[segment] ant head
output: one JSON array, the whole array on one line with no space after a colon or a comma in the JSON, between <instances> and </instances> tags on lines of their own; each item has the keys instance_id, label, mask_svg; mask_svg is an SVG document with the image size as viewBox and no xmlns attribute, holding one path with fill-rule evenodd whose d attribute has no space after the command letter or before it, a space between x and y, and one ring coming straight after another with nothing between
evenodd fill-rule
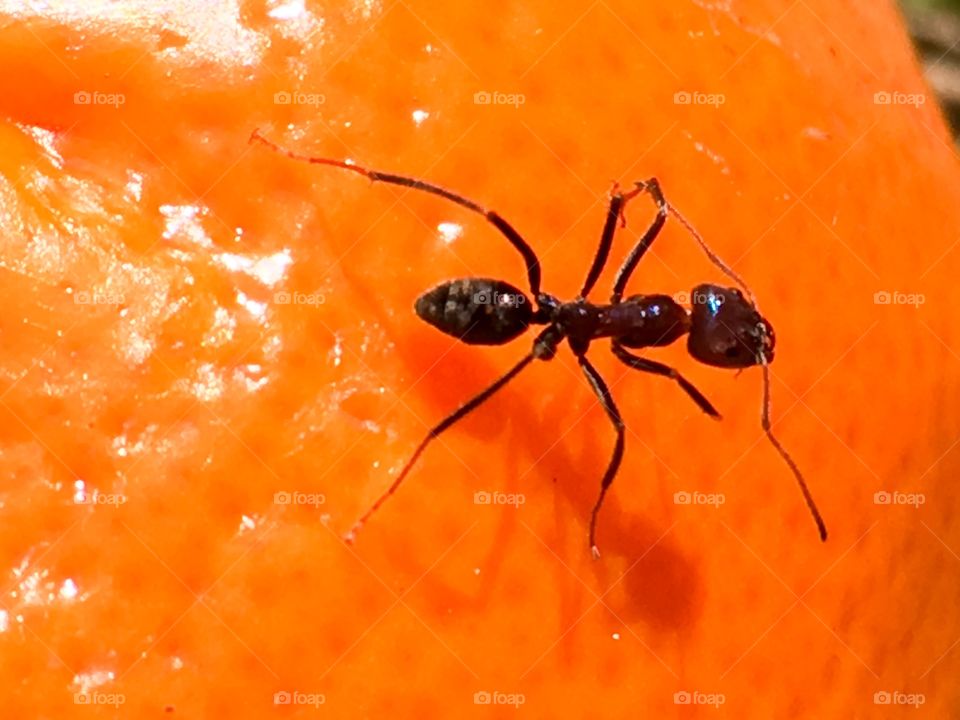
<instances>
[{"instance_id":1,"label":"ant head","mask_svg":"<svg viewBox=\"0 0 960 720\"><path fill-rule=\"evenodd\" d=\"M691 355L699 361L712 366L727 368L746 368L772 360L775 341L773 328L759 313L753 305L738 289L705 284L694 287L691 298L691 326L688 341L688 349Z\"/></svg>"}]
</instances>

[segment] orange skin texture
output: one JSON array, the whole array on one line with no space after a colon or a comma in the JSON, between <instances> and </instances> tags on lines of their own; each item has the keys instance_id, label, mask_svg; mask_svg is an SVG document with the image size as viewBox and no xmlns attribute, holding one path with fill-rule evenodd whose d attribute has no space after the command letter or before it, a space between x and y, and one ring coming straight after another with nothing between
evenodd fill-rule
<instances>
[{"instance_id":1,"label":"orange skin texture","mask_svg":"<svg viewBox=\"0 0 960 720\"><path fill-rule=\"evenodd\" d=\"M959 267L960 178L947 131L930 95L922 105L877 104L874 93L928 94L893 3L879 1L847 7L826 0L663 3L480 3L306 3L313 24L277 19L258 1L223 10L188 10L157 3L108 16L59 9L6 17L2 27L2 297L0 557L6 581L0 637L0 696L7 717L519 717L513 705L475 706L476 692L522 694L527 717L944 718L956 713L960 667L960 533L955 516L960 340L953 291ZM538 363L427 451L405 484L348 546L341 537L395 476L430 426L499 376L528 350L532 333L503 348L469 348L419 322L411 308L419 292L450 278L479 274L526 285L518 256L485 220L434 197L371 183L343 170L299 164L246 141L255 127L289 147L429 179L501 212L541 255L545 290L567 299L576 295L595 250L611 185L658 176L668 197L751 286L778 335L772 371L775 431L803 469L831 532L822 545L786 466L761 436L759 369L735 373L697 366L678 344L649 355L678 367L725 415L713 423L669 381L627 370L597 342L590 356L612 388L628 428L626 456L601 517L599 561L590 559L585 527L615 435L565 346L551 364ZM630 282L630 292L677 292L724 279L672 219ZM650 201L634 198L593 300L606 300L617 264L654 216ZM476 505L476 491L523 493L522 507ZM323 694L324 706L273 704L277 691ZM477 91L523 94L520 107L474 104ZM677 491L724 495L720 507L676 505ZM876 706L875 692L922 694L923 705ZM876 491L923 494L921 506L875 504ZM322 494L323 505L280 505L273 496L283 491ZM74 103L78 91L122 94L120 106ZM85 493L123 494L123 505L76 503L77 481ZM723 695L720 707L674 703L682 691ZM923 305L875 304L881 291L922 294ZM74 692L122 695L123 705L77 705ZM314 105L274 103L274 92L322 94ZM722 95L719 105L676 103L676 92ZM314 294L316 304L278 303L280 292ZM458 239L445 243L439 223L462 225Z\"/></svg>"}]
</instances>

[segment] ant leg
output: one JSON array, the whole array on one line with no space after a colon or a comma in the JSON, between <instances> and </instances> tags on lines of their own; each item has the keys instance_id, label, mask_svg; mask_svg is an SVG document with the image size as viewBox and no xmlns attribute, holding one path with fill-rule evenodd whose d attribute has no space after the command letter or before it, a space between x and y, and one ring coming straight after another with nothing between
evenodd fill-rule
<instances>
[{"instance_id":1,"label":"ant leg","mask_svg":"<svg viewBox=\"0 0 960 720\"><path fill-rule=\"evenodd\" d=\"M615 233L618 218L623 217L623 207L625 203L624 195L620 192L618 184L614 183L610 196L610 202L599 245L591 267L579 295L579 299L585 299L593 288L606 263Z\"/></svg>"},{"instance_id":2,"label":"ant leg","mask_svg":"<svg viewBox=\"0 0 960 720\"><path fill-rule=\"evenodd\" d=\"M490 386L473 397L431 429L391 485L364 514L354 525L345 537L346 542L352 542L356 534L366 522L397 489L403 481L431 441L447 429L479 406L516 376L534 359L550 360L553 356L559 337L554 326L549 326L535 339L533 350Z\"/></svg>"},{"instance_id":3,"label":"ant leg","mask_svg":"<svg viewBox=\"0 0 960 720\"><path fill-rule=\"evenodd\" d=\"M352 542L356 534L367 521L398 488L430 442L455 423L475 409L505 385L525 368L534 358L534 353L529 353L522 360L490 386L475 396L432 428L425 437L389 488L385 491L354 525L345 537L346 542Z\"/></svg>"},{"instance_id":4,"label":"ant leg","mask_svg":"<svg viewBox=\"0 0 960 720\"><path fill-rule=\"evenodd\" d=\"M303 155L284 148L265 138L255 129L251 135L249 142L257 141L271 149L292 159L313 164L329 165L361 174L373 182L380 182L402 186L422 191L442 197L483 216L501 232L522 256L526 267L531 292L535 300L539 296L541 277L539 260L530 246L513 227L496 212L487 210L475 202L443 188L414 178L364 168L351 162Z\"/></svg>"},{"instance_id":5,"label":"ant leg","mask_svg":"<svg viewBox=\"0 0 960 720\"><path fill-rule=\"evenodd\" d=\"M634 369L667 377L676 381L684 391L698 406L705 413L719 420L721 416L706 397L674 369L664 364L634 355L628 351L621 345L615 342L612 345L612 351L621 362Z\"/></svg>"},{"instance_id":6,"label":"ant leg","mask_svg":"<svg viewBox=\"0 0 960 720\"><path fill-rule=\"evenodd\" d=\"M617 274L611 299L612 305L620 302L627 283L638 263L657 236L665 223L668 211L668 207L656 178L652 178L644 183L636 183L637 189L623 197L627 199L645 191L649 192L657 204L657 216L623 263Z\"/></svg>"},{"instance_id":7,"label":"ant leg","mask_svg":"<svg viewBox=\"0 0 960 720\"><path fill-rule=\"evenodd\" d=\"M595 538L598 515L607 492L615 477L622 459L624 448L624 436L625 426L610 392L600 375L584 355L580 355L577 359L586 377L618 433L612 456L602 480L600 493L592 510L589 529L589 542L594 559L598 559L600 555Z\"/></svg>"}]
</instances>

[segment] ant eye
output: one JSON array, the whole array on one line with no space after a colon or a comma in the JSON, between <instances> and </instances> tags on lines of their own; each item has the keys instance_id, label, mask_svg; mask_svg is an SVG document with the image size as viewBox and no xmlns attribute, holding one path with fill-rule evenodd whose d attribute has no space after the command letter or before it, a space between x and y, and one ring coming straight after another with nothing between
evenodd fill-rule
<instances>
[{"instance_id":1,"label":"ant eye","mask_svg":"<svg viewBox=\"0 0 960 720\"><path fill-rule=\"evenodd\" d=\"M739 354L739 347L736 345L732 345L725 350L725 355L730 358L736 358Z\"/></svg>"}]
</instances>

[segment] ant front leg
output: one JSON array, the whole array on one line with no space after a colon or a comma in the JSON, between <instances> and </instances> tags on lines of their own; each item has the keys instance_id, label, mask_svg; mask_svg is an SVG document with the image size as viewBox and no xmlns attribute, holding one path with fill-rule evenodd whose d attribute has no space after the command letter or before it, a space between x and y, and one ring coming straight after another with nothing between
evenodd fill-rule
<instances>
[{"instance_id":1,"label":"ant front leg","mask_svg":"<svg viewBox=\"0 0 960 720\"><path fill-rule=\"evenodd\" d=\"M607 386L597 371L584 355L579 355L577 359L587 379L598 398L616 430L617 434L614 450L606 471L602 479L600 493L591 514L589 530L589 542L594 560L600 556L595 537L598 515L606 494L616 475L623 456L625 427L618 409Z\"/></svg>"},{"instance_id":2,"label":"ant front leg","mask_svg":"<svg viewBox=\"0 0 960 720\"><path fill-rule=\"evenodd\" d=\"M640 260L647 251L663 227L668 213L668 207L656 178L652 178L644 183L640 182L636 183L636 189L623 197L625 201L642 192L649 192L657 204L657 215L650 226L628 256L617 273L611 298L611 304L616 304L620 302L627 283Z\"/></svg>"},{"instance_id":3,"label":"ant front leg","mask_svg":"<svg viewBox=\"0 0 960 720\"><path fill-rule=\"evenodd\" d=\"M615 233L618 218L623 218L623 208L625 204L625 196L620 192L618 183L614 182L610 195L610 201L605 222L596 254L583 286L578 297L582 300L586 298L594 286L606 263Z\"/></svg>"},{"instance_id":4,"label":"ant front leg","mask_svg":"<svg viewBox=\"0 0 960 720\"><path fill-rule=\"evenodd\" d=\"M716 419L721 419L720 414L703 394L691 383L687 380L675 369L659 362L640 357L632 354L615 341L612 346L613 354L627 366L637 370L663 376L675 380L683 390L698 406L703 412Z\"/></svg>"}]
</instances>

